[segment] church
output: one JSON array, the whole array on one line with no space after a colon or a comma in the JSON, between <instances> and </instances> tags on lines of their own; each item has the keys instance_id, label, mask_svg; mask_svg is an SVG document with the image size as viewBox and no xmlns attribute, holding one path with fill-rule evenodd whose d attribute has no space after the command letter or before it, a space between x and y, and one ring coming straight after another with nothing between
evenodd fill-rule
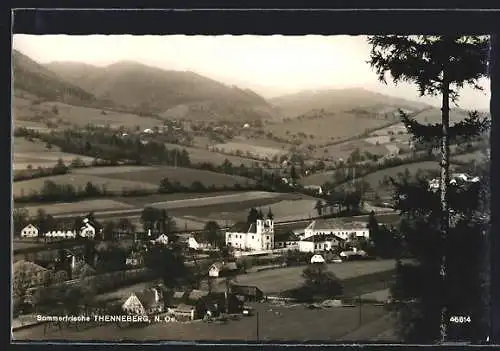
<instances>
[{"instance_id":1,"label":"church","mask_svg":"<svg viewBox=\"0 0 500 351\"><path fill-rule=\"evenodd\" d=\"M265 219L261 217L263 219L256 219L255 223L249 223L251 224L244 223L238 224L226 232L226 236L225 241L228 246L241 250L259 251L266 250L270 250L274 248L274 223L273 219L269 217Z\"/></svg>"}]
</instances>

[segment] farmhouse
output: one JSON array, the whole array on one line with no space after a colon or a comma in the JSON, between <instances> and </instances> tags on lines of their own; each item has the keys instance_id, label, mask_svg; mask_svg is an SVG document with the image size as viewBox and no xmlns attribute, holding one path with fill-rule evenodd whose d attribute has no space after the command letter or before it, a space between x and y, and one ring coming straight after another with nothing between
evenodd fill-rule
<instances>
[{"instance_id":1,"label":"farmhouse","mask_svg":"<svg viewBox=\"0 0 500 351\"><path fill-rule=\"evenodd\" d=\"M220 277L229 275L233 274L237 272L238 268L235 262L231 262L223 263L225 262L219 262L212 264L209 269L209 277Z\"/></svg>"},{"instance_id":2,"label":"farmhouse","mask_svg":"<svg viewBox=\"0 0 500 351\"><path fill-rule=\"evenodd\" d=\"M152 288L139 292L135 292L131 294L127 300L123 303L122 308L127 313L143 315L157 313L162 312L164 309L163 297L160 289L156 288Z\"/></svg>"},{"instance_id":3,"label":"farmhouse","mask_svg":"<svg viewBox=\"0 0 500 351\"><path fill-rule=\"evenodd\" d=\"M15 283L18 282L29 287L40 285L44 284L49 278L50 272L46 269L30 261L21 260L13 263L13 284L17 284Z\"/></svg>"},{"instance_id":4,"label":"farmhouse","mask_svg":"<svg viewBox=\"0 0 500 351\"><path fill-rule=\"evenodd\" d=\"M345 240L339 237L334 234L321 234L317 235L311 236L299 241L298 246L299 251L304 252L308 252L325 251L335 249L342 246L344 244Z\"/></svg>"},{"instance_id":5,"label":"farmhouse","mask_svg":"<svg viewBox=\"0 0 500 351\"><path fill-rule=\"evenodd\" d=\"M304 233L301 239L305 239L317 235L324 235L328 234L333 235L344 240L348 240L351 238L357 237L355 238L363 237L367 239L369 238L369 230L365 222L341 222L337 220L314 220L305 228Z\"/></svg>"},{"instance_id":6,"label":"farmhouse","mask_svg":"<svg viewBox=\"0 0 500 351\"><path fill-rule=\"evenodd\" d=\"M226 245L236 248L253 251L270 250L274 248L274 221L270 218L263 220L258 218L255 223L248 224L244 223L235 225L230 231L226 232Z\"/></svg>"},{"instance_id":7,"label":"farmhouse","mask_svg":"<svg viewBox=\"0 0 500 351\"><path fill-rule=\"evenodd\" d=\"M169 241L168 236L164 234L161 234L158 238L154 240L155 243L163 245L168 245Z\"/></svg>"},{"instance_id":8,"label":"farmhouse","mask_svg":"<svg viewBox=\"0 0 500 351\"><path fill-rule=\"evenodd\" d=\"M30 223L31 224L29 224L21 230L21 237L25 238L29 238L38 237L40 231L38 227Z\"/></svg>"},{"instance_id":9,"label":"farmhouse","mask_svg":"<svg viewBox=\"0 0 500 351\"><path fill-rule=\"evenodd\" d=\"M197 250L204 250L211 249L212 247L210 243L206 242L204 242L200 239L197 240L194 236L190 236L187 241L187 244L190 249Z\"/></svg>"},{"instance_id":10,"label":"farmhouse","mask_svg":"<svg viewBox=\"0 0 500 351\"><path fill-rule=\"evenodd\" d=\"M80 230L80 236L88 238L93 238L95 237L98 226L87 218L86 217L83 221L83 225Z\"/></svg>"},{"instance_id":11,"label":"farmhouse","mask_svg":"<svg viewBox=\"0 0 500 351\"><path fill-rule=\"evenodd\" d=\"M287 248L285 249L293 250L298 249L298 243L300 239L299 238L295 233L290 231L280 235L276 235L275 238L275 248L278 249Z\"/></svg>"}]
</instances>

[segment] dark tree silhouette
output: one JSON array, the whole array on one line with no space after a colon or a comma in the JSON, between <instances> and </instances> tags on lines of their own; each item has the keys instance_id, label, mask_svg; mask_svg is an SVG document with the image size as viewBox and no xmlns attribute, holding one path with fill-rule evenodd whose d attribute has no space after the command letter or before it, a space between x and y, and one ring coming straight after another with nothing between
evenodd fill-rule
<instances>
[{"instance_id":1,"label":"dark tree silhouette","mask_svg":"<svg viewBox=\"0 0 500 351\"><path fill-rule=\"evenodd\" d=\"M251 208L247 217L247 224L251 224L256 222L259 217L259 213L258 212L255 208Z\"/></svg>"},{"instance_id":2,"label":"dark tree silhouette","mask_svg":"<svg viewBox=\"0 0 500 351\"><path fill-rule=\"evenodd\" d=\"M459 91L465 84L479 90L478 80L486 75L488 48L488 38L484 37L460 36L409 36L392 35L388 36L371 36L368 40L372 47L369 63L376 71L380 81L386 82L386 74L389 73L394 83L409 82L416 84L421 96L442 96L442 106L441 124L430 126L421 125L417 121L412 121L402 112L402 118L408 130L418 139L435 140L434 145L440 145L441 151L440 231L443 244L446 240L449 227L449 201L448 196L449 172L450 136L456 135L467 136L478 133L483 127L482 123L472 115L470 119L464 122L463 126L450 127L449 115L450 109L450 101L457 103L459 96ZM441 310L440 337L442 342L447 340L447 315L446 306L440 306ZM440 272L441 280L446 280L446 255L441 258Z\"/></svg>"}]
</instances>

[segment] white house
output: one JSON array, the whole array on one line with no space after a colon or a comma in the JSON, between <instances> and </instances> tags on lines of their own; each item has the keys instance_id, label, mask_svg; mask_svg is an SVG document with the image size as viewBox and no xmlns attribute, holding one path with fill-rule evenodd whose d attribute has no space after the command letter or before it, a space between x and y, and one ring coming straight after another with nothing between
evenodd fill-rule
<instances>
[{"instance_id":1,"label":"white house","mask_svg":"<svg viewBox=\"0 0 500 351\"><path fill-rule=\"evenodd\" d=\"M39 229L34 225L30 223L31 224L29 224L21 230L21 237L28 238L38 237L39 235Z\"/></svg>"},{"instance_id":2,"label":"white house","mask_svg":"<svg viewBox=\"0 0 500 351\"><path fill-rule=\"evenodd\" d=\"M96 234L96 228L86 217L83 221L83 225L80 230L80 236L83 237L90 238L94 238Z\"/></svg>"},{"instance_id":3,"label":"white house","mask_svg":"<svg viewBox=\"0 0 500 351\"><path fill-rule=\"evenodd\" d=\"M208 272L210 277L218 277L231 274L232 273L237 272L238 268L235 262L222 263L218 262L211 265Z\"/></svg>"},{"instance_id":4,"label":"white house","mask_svg":"<svg viewBox=\"0 0 500 351\"><path fill-rule=\"evenodd\" d=\"M155 238L155 243L163 245L168 245L169 241L168 236L164 234L161 234L156 240Z\"/></svg>"},{"instance_id":5,"label":"white house","mask_svg":"<svg viewBox=\"0 0 500 351\"><path fill-rule=\"evenodd\" d=\"M299 251L303 252L307 252L326 251L334 249L344 244L345 240L339 237L334 234L324 234L318 235L310 236L306 238L299 241L298 246Z\"/></svg>"},{"instance_id":6,"label":"white house","mask_svg":"<svg viewBox=\"0 0 500 351\"><path fill-rule=\"evenodd\" d=\"M256 222L249 225L245 224L239 224L229 230L231 231L226 232L226 245L239 249L255 251L270 250L274 248L274 221L271 219L258 219Z\"/></svg>"},{"instance_id":7,"label":"white house","mask_svg":"<svg viewBox=\"0 0 500 351\"><path fill-rule=\"evenodd\" d=\"M320 255L318 254L314 254L316 255L313 255L310 261L312 263L325 263L325 259Z\"/></svg>"},{"instance_id":8,"label":"white house","mask_svg":"<svg viewBox=\"0 0 500 351\"><path fill-rule=\"evenodd\" d=\"M210 243L199 241L198 242L194 236L190 236L187 241L187 244L189 248L195 250L199 250L210 249L211 247Z\"/></svg>"},{"instance_id":9,"label":"white house","mask_svg":"<svg viewBox=\"0 0 500 351\"><path fill-rule=\"evenodd\" d=\"M141 292L136 292L131 294L127 300L123 303L122 308L125 312L132 314L144 315L154 313L162 312L164 308L163 300L160 292L156 288L152 288Z\"/></svg>"},{"instance_id":10,"label":"white house","mask_svg":"<svg viewBox=\"0 0 500 351\"><path fill-rule=\"evenodd\" d=\"M314 220L305 228L304 233L301 239L306 239L313 236L320 235L333 235L344 240L348 240L352 237L358 238L363 237L367 239L369 238L369 230L365 222L344 222L337 220Z\"/></svg>"}]
</instances>

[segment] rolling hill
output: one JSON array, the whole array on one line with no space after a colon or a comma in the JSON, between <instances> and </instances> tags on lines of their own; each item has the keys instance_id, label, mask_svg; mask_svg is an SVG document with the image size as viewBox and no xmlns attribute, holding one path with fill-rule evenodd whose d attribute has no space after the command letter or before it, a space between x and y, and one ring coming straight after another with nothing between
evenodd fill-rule
<instances>
[{"instance_id":1,"label":"rolling hill","mask_svg":"<svg viewBox=\"0 0 500 351\"><path fill-rule=\"evenodd\" d=\"M370 112L381 113L390 112L400 108L411 110L419 110L429 107L428 105L421 103L393 97L359 88L352 88L350 89L322 90L318 91L303 91L298 93L278 97L270 99L270 103L279 108L284 116L292 118L304 115L316 111L320 111L326 114L351 111L358 109L370 110Z\"/></svg>"},{"instance_id":2,"label":"rolling hill","mask_svg":"<svg viewBox=\"0 0 500 351\"><path fill-rule=\"evenodd\" d=\"M14 50L12 56L12 60L14 83L14 95L23 97L27 96L32 99L37 99L63 102L73 104L91 104L96 101L96 97L92 94L78 86L62 79L48 69L18 51Z\"/></svg>"},{"instance_id":3,"label":"rolling hill","mask_svg":"<svg viewBox=\"0 0 500 351\"><path fill-rule=\"evenodd\" d=\"M111 101L120 106L126 106L136 112L143 114L156 114L165 118L181 118L194 120L207 119L212 119L236 121L248 121L272 118L277 113L264 98L250 90L226 85L193 72L169 71L129 61L121 61L105 67L98 67L79 63L59 62L52 62L45 66L63 79L79 86L95 95L98 99Z\"/></svg>"}]
</instances>

